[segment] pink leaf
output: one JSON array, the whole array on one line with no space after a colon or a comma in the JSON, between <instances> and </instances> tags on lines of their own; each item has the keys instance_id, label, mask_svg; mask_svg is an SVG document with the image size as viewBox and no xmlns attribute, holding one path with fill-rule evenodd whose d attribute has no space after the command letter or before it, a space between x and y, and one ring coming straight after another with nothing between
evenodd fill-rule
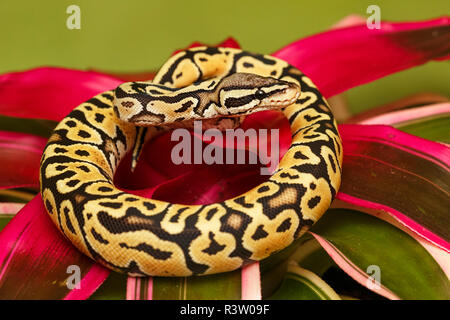
<instances>
[{"instance_id":1,"label":"pink leaf","mask_svg":"<svg viewBox=\"0 0 450 320\"><path fill-rule=\"evenodd\" d=\"M375 125L392 125L413 120L418 119L434 116L447 113L450 113L450 103L440 103L423 106L416 108L412 108L404 110L395 111L379 115L363 120L359 122L360 124Z\"/></svg>"},{"instance_id":2,"label":"pink leaf","mask_svg":"<svg viewBox=\"0 0 450 320\"><path fill-rule=\"evenodd\" d=\"M0 234L0 294L0 299L86 299L99 287L109 274L109 270L100 266L77 250L71 243L66 240L56 228L46 212L39 194L23 208L8 224ZM77 266L81 273L81 280L79 284L80 288L69 289L66 282L71 274L67 271L69 266Z\"/></svg>"},{"instance_id":3,"label":"pink leaf","mask_svg":"<svg viewBox=\"0 0 450 320\"><path fill-rule=\"evenodd\" d=\"M46 143L46 139L34 135L19 133L4 131L0 131L0 147L2 151L0 154L0 189L5 188L31 187L38 188L39 184L38 174L39 172L39 164L43 149Z\"/></svg>"},{"instance_id":4,"label":"pink leaf","mask_svg":"<svg viewBox=\"0 0 450 320\"><path fill-rule=\"evenodd\" d=\"M0 205L0 216L2 215L6 215L15 214L23 208L25 204L21 203L7 202L1 202Z\"/></svg>"},{"instance_id":5,"label":"pink leaf","mask_svg":"<svg viewBox=\"0 0 450 320\"><path fill-rule=\"evenodd\" d=\"M242 267L241 275L241 279L242 285L241 283L242 291L241 296L242 300L261 300L262 298L261 292L262 292L261 288L261 284L260 265L258 261L253 263Z\"/></svg>"},{"instance_id":6,"label":"pink leaf","mask_svg":"<svg viewBox=\"0 0 450 320\"><path fill-rule=\"evenodd\" d=\"M38 118L59 121L78 105L101 92L113 89L119 85L123 81L99 73L49 67L42 67L22 72L8 73L0 76L0 114L14 117L33 118Z\"/></svg>"},{"instance_id":7,"label":"pink leaf","mask_svg":"<svg viewBox=\"0 0 450 320\"><path fill-rule=\"evenodd\" d=\"M392 102L384 105L361 112L353 116L344 123L361 123L366 120L372 118L388 113L415 108L426 106L439 103L444 103L450 101L447 97L433 93L418 93Z\"/></svg>"},{"instance_id":8,"label":"pink leaf","mask_svg":"<svg viewBox=\"0 0 450 320\"><path fill-rule=\"evenodd\" d=\"M299 40L277 51L273 55L288 62L303 71L318 87L324 96L329 97L354 87L374 80L395 72L419 65L431 60L442 60L450 58L450 21L448 17L420 22L394 23L383 22L380 29L368 29L366 25L361 25L331 30Z\"/></svg>"},{"instance_id":9,"label":"pink leaf","mask_svg":"<svg viewBox=\"0 0 450 320\"><path fill-rule=\"evenodd\" d=\"M152 300L153 296L153 277L133 277L129 276L127 279L126 296L126 300Z\"/></svg>"},{"instance_id":10,"label":"pink leaf","mask_svg":"<svg viewBox=\"0 0 450 320\"><path fill-rule=\"evenodd\" d=\"M344 156L342 185L336 198L356 205L386 211L415 233L440 247L450 252L449 236L450 222L448 215L449 201L450 149L446 146L405 133L388 126L350 125L341 125L339 129L343 140Z\"/></svg>"}]
</instances>

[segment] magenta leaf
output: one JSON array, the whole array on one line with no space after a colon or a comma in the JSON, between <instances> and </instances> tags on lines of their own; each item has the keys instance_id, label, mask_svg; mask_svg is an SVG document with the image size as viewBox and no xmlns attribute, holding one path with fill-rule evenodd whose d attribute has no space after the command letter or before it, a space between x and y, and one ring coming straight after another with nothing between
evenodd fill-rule
<instances>
[{"instance_id":1,"label":"magenta leaf","mask_svg":"<svg viewBox=\"0 0 450 320\"><path fill-rule=\"evenodd\" d=\"M39 188L39 178L38 174L41 155L46 142L44 138L32 135L5 131L0 131L0 147L2 151L0 154L0 189L7 188L30 187Z\"/></svg>"},{"instance_id":2,"label":"magenta leaf","mask_svg":"<svg viewBox=\"0 0 450 320\"><path fill-rule=\"evenodd\" d=\"M413 109L417 110L422 107L448 102L449 100L447 97L440 95L432 93L418 93L420 94L415 94L396 101L394 101L385 105L370 109L359 113L353 116L349 119L344 122L353 124L366 122L364 121L381 116L387 113L391 113L399 111L405 111ZM411 112L412 115L415 112Z\"/></svg>"},{"instance_id":3,"label":"magenta leaf","mask_svg":"<svg viewBox=\"0 0 450 320\"><path fill-rule=\"evenodd\" d=\"M0 114L14 117L33 118L38 118L59 121L78 105L101 92L113 89L119 85L122 81L100 73L48 67L43 67L21 72L8 73L0 76Z\"/></svg>"},{"instance_id":4,"label":"magenta leaf","mask_svg":"<svg viewBox=\"0 0 450 320\"><path fill-rule=\"evenodd\" d=\"M76 249L71 243L66 240L56 228L46 212L39 194L23 208L7 225L0 234L0 299L86 299L95 291L108 276L109 270L102 267ZM80 277L79 288L75 287L71 290L67 284L77 284L68 278L73 274L75 269L80 271Z\"/></svg>"},{"instance_id":5,"label":"magenta leaf","mask_svg":"<svg viewBox=\"0 0 450 320\"><path fill-rule=\"evenodd\" d=\"M318 87L324 96L329 97L354 87L374 80L395 72L419 65L431 60L442 60L450 58L450 20L447 16L442 18L420 22L394 23L383 22L380 29L368 29L366 25L361 25L331 30L299 40L277 51L273 55L288 62L303 71Z\"/></svg>"},{"instance_id":6,"label":"magenta leaf","mask_svg":"<svg viewBox=\"0 0 450 320\"><path fill-rule=\"evenodd\" d=\"M450 148L444 145L420 138L400 131L388 126L348 125L341 125L339 129L343 140L344 156L342 185L336 198L359 206L383 210L389 213L411 230L422 237L450 252L450 218L447 211L450 206L450 168Z\"/></svg>"}]
</instances>

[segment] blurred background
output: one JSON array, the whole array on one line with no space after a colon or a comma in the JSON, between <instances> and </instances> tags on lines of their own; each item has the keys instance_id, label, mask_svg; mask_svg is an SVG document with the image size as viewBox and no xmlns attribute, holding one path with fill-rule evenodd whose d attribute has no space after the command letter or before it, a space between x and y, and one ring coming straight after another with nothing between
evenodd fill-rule
<instances>
[{"instance_id":1,"label":"blurred background","mask_svg":"<svg viewBox=\"0 0 450 320\"><path fill-rule=\"evenodd\" d=\"M8 1L2 0L0 4L0 32L1 38L0 73L23 70L40 66L55 66L82 69L93 69L114 72L139 72L157 70L175 49L186 47L195 40L213 45L231 36L235 38L245 50L269 54L296 40L325 30L349 14L358 14L368 18L367 7L373 3L381 8L381 20L394 21L423 20L450 14L450 0L408 1L364 1L323 1L277 0L178 1L110 0ZM346 94L351 111L356 112L389 102L417 92L432 92L450 96L450 62L432 62L350 90ZM67 6L77 4L81 10L81 29L68 30L66 21L70 14L66 13Z\"/></svg>"}]
</instances>

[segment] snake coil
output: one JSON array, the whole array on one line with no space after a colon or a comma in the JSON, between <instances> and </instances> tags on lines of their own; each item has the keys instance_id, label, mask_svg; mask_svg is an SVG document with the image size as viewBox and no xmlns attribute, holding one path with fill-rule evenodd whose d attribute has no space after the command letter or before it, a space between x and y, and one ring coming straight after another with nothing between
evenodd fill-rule
<instances>
[{"instance_id":1,"label":"snake coil","mask_svg":"<svg viewBox=\"0 0 450 320\"><path fill-rule=\"evenodd\" d=\"M202 205L185 205L144 198L121 191L112 182L118 163L132 150L136 140L148 140L152 134L142 135L142 129L131 122L123 120L115 107L114 99L118 97L118 90L103 92L78 106L58 124L50 138L42 156L40 170L41 194L48 213L60 231L82 252L110 269L136 276L183 276L209 274L234 270L245 264L263 259L289 245L317 221L330 205L340 185L342 162L342 146L336 123L325 99L311 81L296 68L283 61L270 56L258 55L235 49L200 47L180 52L169 59L160 70L153 82L159 88L187 88L192 94L183 93L183 99L178 99L181 104L190 101L184 109L178 109L178 118L185 120L201 114L204 120L211 108L198 109L202 95L194 93L204 87L201 82L214 77L222 78L237 73L253 74L294 83L300 87L300 96L282 111L290 122L292 137L291 145L273 174L267 181L239 196L217 203ZM160 119L169 116L160 110L152 111L148 98L148 108L141 110L147 118ZM163 96L170 93L172 101L182 94L174 90L166 90ZM139 91L140 87L136 85L129 90ZM246 90L234 87L241 94Z\"/></svg>"}]
</instances>

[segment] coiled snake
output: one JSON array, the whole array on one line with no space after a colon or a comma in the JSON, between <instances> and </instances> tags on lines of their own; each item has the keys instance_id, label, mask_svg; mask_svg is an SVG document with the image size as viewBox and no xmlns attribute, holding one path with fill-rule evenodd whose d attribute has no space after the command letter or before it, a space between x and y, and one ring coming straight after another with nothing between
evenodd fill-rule
<instances>
[{"instance_id":1,"label":"coiled snake","mask_svg":"<svg viewBox=\"0 0 450 320\"><path fill-rule=\"evenodd\" d=\"M340 185L342 157L342 147L336 123L326 101L310 80L296 68L276 58L228 48L199 47L177 53L163 65L153 82L138 82L124 83L114 90L101 93L77 107L57 125L43 153L40 168L41 194L48 213L60 231L82 252L111 269L132 275L171 276L183 276L209 274L234 270L250 262L261 260L289 245L319 219L329 206ZM235 128L246 114L274 108L283 110L291 125L292 143L272 176L265 182L240 196L218 203L203 205L185 205L144 198L124 192L114 186L113 179L116 168L127 152L132 152L135 165L143 143L163 130L178 126L190 127L193 120L202 120L211 127Z\"/></svg>"}]
</instances>

